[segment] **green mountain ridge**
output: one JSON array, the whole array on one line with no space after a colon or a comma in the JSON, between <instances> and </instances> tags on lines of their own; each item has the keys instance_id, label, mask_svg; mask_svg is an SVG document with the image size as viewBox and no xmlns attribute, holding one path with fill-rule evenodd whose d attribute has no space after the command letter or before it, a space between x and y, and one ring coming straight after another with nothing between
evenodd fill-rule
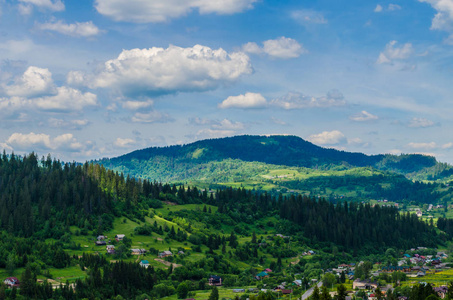
<instances>
[{"instance_id":1,"label":"green mountain ridge","mask_svg":"<svg viewBox=\"0 0 453 300\"><path fill-rule=\"evenodd\" d=\"M296 136L256 136L245 135L232 137L204 140L185 145L179 145L164 147L155 147L139 150L114 158L100 160L104 165L114 168L121 166L129 173L134 171L135 166L134 162L153 162L157 164L164 164L172 167L177 163L188 166L227 159L235 159L247 162L259 162L274 165L281 165L293 167L320 168L343 165L349 167L373 167L380 170L391 171L406 175L419 172L436 166L438 163L434 157L418 154L392 155L388 154L370 155L343 151L317 146ZM150 177L145 174L141 174L141 177ZM446 172L449 177L453 172ZM445 168L452 168L447 164Z\"/></svg>"}]
</instances>

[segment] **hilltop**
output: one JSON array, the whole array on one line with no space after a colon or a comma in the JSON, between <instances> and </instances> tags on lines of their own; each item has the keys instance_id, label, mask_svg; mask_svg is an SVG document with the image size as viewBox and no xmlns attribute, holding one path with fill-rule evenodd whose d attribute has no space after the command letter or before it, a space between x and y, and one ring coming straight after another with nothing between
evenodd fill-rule
<instances>
[{"instance_id":1,"label":"hilltop","mask_svg":"<svg viewBox=\"0 0 453 300\"><path fill-rule=\"evenodd\" d=\"M138 178L173 183L190 183L201 187L212 188L223 186L243 187L276 192L292 191L329 197L343 197L360 199L389 198L394 201L407 200L415 200L425 202L437 202L447 193L437 185L425 184L415 185L414 181L446 183L452 176L453 170L450 165L437 162L434 157L416 154L392 155L388 154L370 155L320 147L295 136L255 136L245 135L225 138L202 140L190 144L165 147L155 147L139 150L114 158L100 160L101 164L110 169Z\"/></svg>"}]
</instances>

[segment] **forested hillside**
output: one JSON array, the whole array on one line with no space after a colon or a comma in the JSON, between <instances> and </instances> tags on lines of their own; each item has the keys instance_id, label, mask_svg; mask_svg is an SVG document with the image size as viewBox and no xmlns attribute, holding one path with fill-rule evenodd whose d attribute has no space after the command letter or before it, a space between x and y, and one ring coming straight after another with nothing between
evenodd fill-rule
<instances>
[{"instance_id":1,"label":"forested hillside","mask_svg":"<svg viewBox=\"0 0 453 300\"><path fill-rule=\"evenodd\" d=\"M447 164L438 163L434 157L415 154L407 155L377 155L369 156L362 153L352 153L319 147L298 137L292 136L238 136L234 137L201 141L186 145L143 149L118 157L99 161L107 168L127 174L134 177L171 183L188 183L208 188L220 186L246 187L251 189L264 190L276 193L290 190L308 195L318 195L322 197L333 198L341 197L352 200L387 199L397 202L412 201L424 203L442 203L451 196L451 190L440 190L440 185L448 182L453 173L453 168Z\"/></svg>"},{"instance_id":2,"label":"forested hillside","mask_svg":"<svg viewBox=\"0 0 453 300\"><path fill-rule=\"evenodd\" d=\"M159 298L178 291L205 290L208 277L213 274L220 274L226 279L225 285L255 285L254 277L263 266L271 267L282 280L291 280L291 272L305 272L307 277L313 276L345 259L373 254L380 257L387 248L402 249L424 245L432 248L445 243L447 235L436 231L433 223L426 223L412 215L400 215L395 208L383 208L366 204L331 201L304 196L287 196L238 188L226 188L209 191L190 186L178 186L125 177L97 164L65 164L47 157L39 160L34 153L24 157L3 154L0 158L0 198L2 209L0 232L0 273L11 275L21 270L20 296L26 298L48 299L62 297L66 299L98 298L107 299L118 295L130 299L146 294ZM173 248L182 253L176 258L180 266L173 271L173 266L167 270L162 263L156 262L147 269L142 268L131 254L133 247L146 247L144 257L151 260L161 251ZM79 274L71 283L52 288L48 283L38 284L36 278L52 279L52 273L60 274L65 271ZM108 241L116 246L115 253L109 255L93 243L98 235L108 235L112 237L120 233L126 233L124 240ZM309 249L318 249L324 253L315 267L304 270L305 259L299 264L298 256ZM0 298L14 298L17 291L0 286ZM332 255L333 248L344 253L341 257ZM283 260L292 260L294 264L284 264Z\"/></svg>"}]
</instances>

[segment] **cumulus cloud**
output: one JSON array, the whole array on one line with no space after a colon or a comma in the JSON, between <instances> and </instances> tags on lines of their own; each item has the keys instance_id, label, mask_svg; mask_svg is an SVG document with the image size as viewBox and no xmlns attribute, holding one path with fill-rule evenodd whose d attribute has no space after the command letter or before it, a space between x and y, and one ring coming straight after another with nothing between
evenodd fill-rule
<instances>
[{"instance_id":1,"label":"cumulus cloud","mask_svg":"<svg viewBox=\"0 0 453 300\"><path fill-rule=\"evenodd\" d=\"M95 25L91 21L87 22L78 22L71 24L67 24L59 20L60 21L49 23L37 24L37 28L41 30L45 30L58 32L58 33L70 36L77 37L92 37L100 34L101 30Z\"/></svg>"},{"instance_id":2,"label":"cumulus cloud","mask_svg":"<svg viewBox=\"0 0 453 300\"><path fill-rule=\"evenodd\" d=\"M325 131L321 133L309 136L308 140L313 143L319 145L336 145L343 144L347 142L345 135L341 132L337 130L333 130L335 131Z\"/></svg>"},{"instance_id":3,"label":"cumulus cloud","mask_svg":"<svg viewBox=\"0 0 453 300\"><path fill-rule=\"evenodd\" d=\"M400 10L402 9L401 6L400 6L396 4L389 4L388 6L388 10L391 11Z\"/></svg>"},{"instance_id":4,"label":"cumulus cloud","mask_svg":"<svg viewBox=\"0 0 453 300\"><path fill-rule=\"evenodd\" d=\"M167 49L154 47L149 49L140 49L124 50L117 58L107 61L97 74L87 75L77 72L68 75L68 81L72 84L85 84L92 88L110 88L115 89L123 95L131 97L168 94L180 92L203 91L212 90L224 84L234 82L242 75L252 73L252 68L248 56L240 52L228 53L222 49L214 50L206 46L196 45L194 47L184 48L170 45Z\"/></svg>"},{"instance_id":5,"label":"cumulus cloud","mask_svg":"<svg viewBox=\"0 0 453 300\"><path fill-rule=\"evenodd\" d=\"M308 52L305 48L294 39L288 38L282 36L282 37L272 40L267 40L263 42L263 47L258 46L256 43L252 42L247 43L242 46L242 51L253 54L259 54L263 53L273 58L285 59L296 58L303 54Z\"/></svg>"},{"instance_id":6,"label":"cumulus cloud","mask_svg":"<svg viewBox=\"0 0 453 300\"><path fill-rule=\"evenodd\" d=\"M374 12L379 13L384 11L394 11L403 9L400 6L396 4L390 4L385 8L379 4L375 7Z\"/></svg>"},{"instance_id":7,"label":"cumulus cloud","mask_svg":"<svg viewBox=\"0 0 453 300\"><path fill-rule=\"evenodd\" d=\"M121 138L117 138L114 143L114 146L121 148L128 148L136 144L136 141L132 139L124 138L126 139Z\"/></svg>"},{"instance_id":8,"label":"cumulus cloud","mask_svg":"<svg viewBox=\"0 0 453 300\"><path fill-rule=\"evenodd\" d=\"M431 127L435 125L436 124L432 121L425 118L419 118L413 117L409 122L408 126L414 128L422 128Z\"/></svg>"},{"instance_id":9,"label":"cumulus cloud","mask_svg":"<svg viewBox=\"0 0 453 300\"><path fill-rule=\"evenodd\" d=\"M33 66L29 66L23 75L15 79L14 83L9 85L3 85L3 88L7 96L16 96L29 97L38 96L46 94L51 94L55 92L55 87L52 78L51 72L47 69L40 68Z\"/></svg>"},{"instance_id":10,"label":"cumulus cloud","mask_svg":"<svg viewBox=\"0 0 453 300\"><path fill-rule=\"evenodd\" d=\"M271 100L270 105L277 106L288 110L293 109L299 109L321 107L327 107L342 106L347 105L343 95L340 91L336 90L330 90L326 96L318 97L309 96L299 93L291 92L284 96L283 97Z\"/></svg>"},{"instance_id":11,"label":"cumulus cloud","mask_svg":"<svg viewBox=\"0 0 453 300\"><path fill-rule=\"evenodd\" d=\"M254 42L248 42L242 46L242 50L247 53L255 54L259 54L263 53L263 50L259 45Z\"/></svg>"},{"instance_id":12,"label":"cumulus cloud","mask_svg":"<svg viewBox=\"0 0 453 300\"><path fill-rule=\"evenodd\" d=\"M241 12L245 10L253 8L253 4L258 0L225 0L221 1L203 0L155 0L151 1L147 0L130 0L126 1L120 0L95 0L95 9L101 14L111 18L116 21L121 21L137 23L153 23L164 22L187 15L193 10L197 10L201 14L208 14L212 13L224 15L225 14L232 14Z\"/></svg>"},{"instance_id":13,"label":"cumulus cloud","mask_svg":"<svg viewBox=\"0 0 453 300\"><path fill-rule=\"evenodd\" d=\"M32 132L28 134L14 133L4 142L15 151L24 151L28 152L33 151L48 151L50 150L72 152L77 152L82 150L86 147L82 143L78 142L76 138L70 133L63 134L52 138L48 135L42 133L36 134Z\"/></svg>"},{"instance_id":14,"label":"cumulus cloud","mask_svg":"<svg viewBox=\"0 0 453 300\"><path fill-rule=\"evenodd\" d=\"M431 28L433 30L440 30L448 32L451 35L444 41L448 44L453 44L453 1L449 0L419 0L420 2L424 2L430 4L437 12L434 17L432 21Z\"/></svg>"},{"instance_id":15,"label":"cumulus cloud","mask_svg":"<svg viewBox=\"0 0 453 300\"><path fill-rule=\"evenodd\" d=\"M412 142L408 144L408 148L409 147L413 149L430 150L437 148L437 146L435 142L425 143L418 143Z\"/></svg>"},{"instance_id":16,"label":"cumulus cloud","mask_svg":"<svg viewBox=\"0 0 453 300\"><path fill-rule=\"evenodd\" d=\"M16 78L11 84L2 86L3 94L8 97L0 98L0 109L3 111L9 111L33 109L48 111L76 111L81 110L87 106L94 106L98 105L97 98L95 94L88 92L84 93L79 90L64 86L58 87L53 82L51 72L47 69L30 66L23 75Z\"/></svg>"},{"instance_id":17,"label":"cumulus cloud","mask_svg":"<svg viewBox=\"0 0 453 300\"><path fill-rule=\"evenodd\" d=\"M354 115L350 116L350 119L353 121L362 122L369 121L373 121L379 119L378 116L372 114L366 111L361 111L361 112Z\"/></svg>"},{"instance_id":18,"label":"cumulus cloud","mask_svg":"<svg viewBox=\"0 0 453 300\"><path fill-rule=\"evenodd\" d=\"M144 101L127 101L122 103L122 107L129 110L146 110L152 107L154 103L153 101L149 99L150 100Z\"/></svg>"},{"instance_id":19,"label":"cumulus cloud","mask_svg":"<svg viewBox=\"0 0 453 300\"><path fill-rule=\"evenodd\" d=\"M296 58L303 54L307 52L296 40L289 38L281 37L275 40L268 40L263 42L263 51L270 56L283 59Z\"/></svg>"},{"instance_id":20,"label":"cumulus cloud","mask_svg":"<svg viewBox=\"0 0 453 300\"><path fill-rule=\"evenodd\" d=\"M265 98L259 93L251 93L249 92L243 95L233 96L229 97L220 103L218 106L223 109L230 108L240 108L244 109L259 108L263 108L267 106L267 102Z\"/></svg>"},{"instance_id":21,"label":"cumulus cloud","mask_svg":"<svg viewBox=\"0 0 453 300\"><path fill-rule=\"evenodd\" d=\"M132 122L137 123L165 123L173 121L174 119L167 114L156 111L150 111L152 112L143 113L139 113L139 112L135 113L133 117L131 119Z\"/></svg>"},{"instance_id":22,"label":"cumulus cloud","mask_svg":"<svg viewBox=\"0 0 453 300\"><path fill-rule=\"evenodd\" d=\"M236 122L226 119L224 119L217 124L213 124L212 127L213 129L220 130L241 130L245 128L244 124L240 122Z\"/></svg>"},{"instance_id":23,"label":"cumulus cloud","mask_svg":"<svg viewBox=\"0 0 453 300\"><path fill-rule=\"evenodd\" d=\"M55 12L59 11L63 11L65 10L65 6L61 0L20 0L18 1L22 3L21 5L27 7L31 7L32 5L40 9L44 10L55 11Z\"/></svg>"},{"instance_id":24,"label":"cumulus cloud","mask_svg":"<svg viewBox=\"0 0 453 300\"><path fill-rule=\"evenodd\" d=\"M324 17L322 13L312 10L297 10L290 13L292 19L293 19L299 23L304 25L311 24L327 24L327 20Z\"/></svg>"},{"instance_id":25,"label":"cumulus cloud","mask_svg":"<svg viewBox=\"0 0 453 300\"><path fill-rule=\"evenodd\" d=\"M196 135L196 139L207 138L222 137L235 135L236 134L245 128L245 124L241 122L237 121L233 121L228 119L224 119L220 121L216 120L204 119L196 117L198 118L190 118L188 122L192 125L201 126L209 126L209 128L205 128L198 131Z\"/></svg>"},{"instance_id":26,"label":"cumulus cloud","mask_svg":"<svg viewBox=\"0 0 453 300\"><path fill-rule=\"evenodd\" d=\"M385 50L381 52L376 62L378 64L390 64L395 60L402 60L407 59L412 55L414 51L411 43L407 43L399 47L395 46L398 42L394 40L387 44Z\"/></svg>"},{"instance_id":27,"label":"cumulus cloud","mask_svg":"<svg viewBox=\"0 0 453 300\"><path fill-rule=\"evenodd\" d=\"M94 106L98 105L97 98L95 94L88 92L84 93L78 90L72 88L66 87L58 87L56 95L36 98L29 100L31 104L42 110L53 111L78 111L82 109L87 106Z\"/></svg>"}]
</instances>

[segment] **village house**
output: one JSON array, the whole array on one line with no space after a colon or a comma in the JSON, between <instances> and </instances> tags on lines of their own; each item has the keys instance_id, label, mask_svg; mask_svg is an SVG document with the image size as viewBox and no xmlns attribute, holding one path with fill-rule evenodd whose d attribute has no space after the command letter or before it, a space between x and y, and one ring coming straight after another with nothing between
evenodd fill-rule
<instances>
[{"instance_id":1,"label":"village house","mask_svg":"<svg viewBox=\"0 0 453 300\"><path fill-rule=\"evenodd\" d=\"M260 280L264 278L269 278L269 274L267 272L263 271L259 273L258 273L255 278L258 280Z\"/></svg>"},{"instance_id":2,"label":"village house","mask_svg":"<svg viewBox=\"0 0 453 300\"><path fill-rule=\"evenodd\" d=\"M125 236L124 234L119 234L115 236L115 240L118 242L123 240Z\"/></svg>"},{"instance_id":3,"label":"village house","mask_svg":"<svg viewBox=\"0 0 453 300\"><path fill-rule=\"evenodd\" d=\"M158 253L159 258L163 258L168 256L172 256L173 255L172 252L167 250L167 251L160 252L159 255Z\"/></svg>"},{"instance_id":4,"label":"village house","mask_svg":"<svg viewBox=\"0 0 453 300\"><path fill-rule=\"evenodd\" d=\"M446 296L448 292L448 287L446 286L442 286L438 287L434 287L434 290L437 295L442 299L444 299Z\"/></svg>"},{"instance_id":5,"label":"village house","mask_svg":"<svg viewBox=\"0 0 453 300\"><path fill-rule=\"evenodd\" d=\"M411 267L406 265L407 266L388 266L382 267L381 272L392 273L398 271L398 272L402 272L407 273L412 271L412 269Z\"/></svg>"},{"instance_id":6,"label":"village house","mask_svg":"<svg viewBox=\"0 0 453 300\"><path fill-rule=\"evenodd\" d=\"M18 279L15 277L9 277L5 279L4 282L5 285L10 288L15 287L19 287L20 283Z\"/></svg>"},{"instance_id":7,"label":"village house","mask_svg":"<svg viewBox=\"0 0 453 300\"><path fill-rule=\"evenodd\" d=\"M98 237L97 235L97 240L100 241L106 239L107 237L103 235L99 235Z\"/></svg>"},{"instance_id":8,"label":"village house","mask_svg":"<svg viewBox=\"0 0 453 300\"><path fill-rule=\"evenodd\" d=\"M222 278L219 276L215 275L211 275L209 278L208 284L211 286L221 286L222 284Z\"/></svg>"},{"instance_id":9,"label":"village house","mask_svg":"<svg viewBox=\"0 0 453 300\"><path fill-rule=\"evenodd\" d=\"M107 244L106 241L102 240L99 240L94 243L98 246L105 246Z\"/></svg>"},{"instance_id":10,"label":"village house","mask_svg":"<svg viewBox=\"0 0 453 300\"><path fill-rule=\"evenodd\" d=\"M134 255L141 255L146 253L146 250L144 249L131 249L131 254Z\"/></svg>"},{"instance_id":11,"label":"village house","mask_svg":"<svg viewBox=\"0 0 453 300\"><path fill-rule=\"evenodd\" d=\"M359 279L357 279L353 281L353 289L376 289L378 286L377 282L371 282L370 280L366 280L362 281Z\"/></svg>"},{"instance_id":12,"label":"village house","mask_svg":"<svg viewBox=\"0 0 453 300\"><path fill-rule=\"evenodd\" d=\"M138 264L142 267L147 268L149 267L149 261L147 260L141 260L142 261Z\"/></svg>"},{"instance_id":13,"label":"village house","mask_svg":"<svg viewBox=\"0 0 453 300\"><path fill-rule=\"evenodd\" d=\"M106 248L108 254L114 254L115 252L115 246L113 245L107 245Z\"/></svg>"}]
</instances>

